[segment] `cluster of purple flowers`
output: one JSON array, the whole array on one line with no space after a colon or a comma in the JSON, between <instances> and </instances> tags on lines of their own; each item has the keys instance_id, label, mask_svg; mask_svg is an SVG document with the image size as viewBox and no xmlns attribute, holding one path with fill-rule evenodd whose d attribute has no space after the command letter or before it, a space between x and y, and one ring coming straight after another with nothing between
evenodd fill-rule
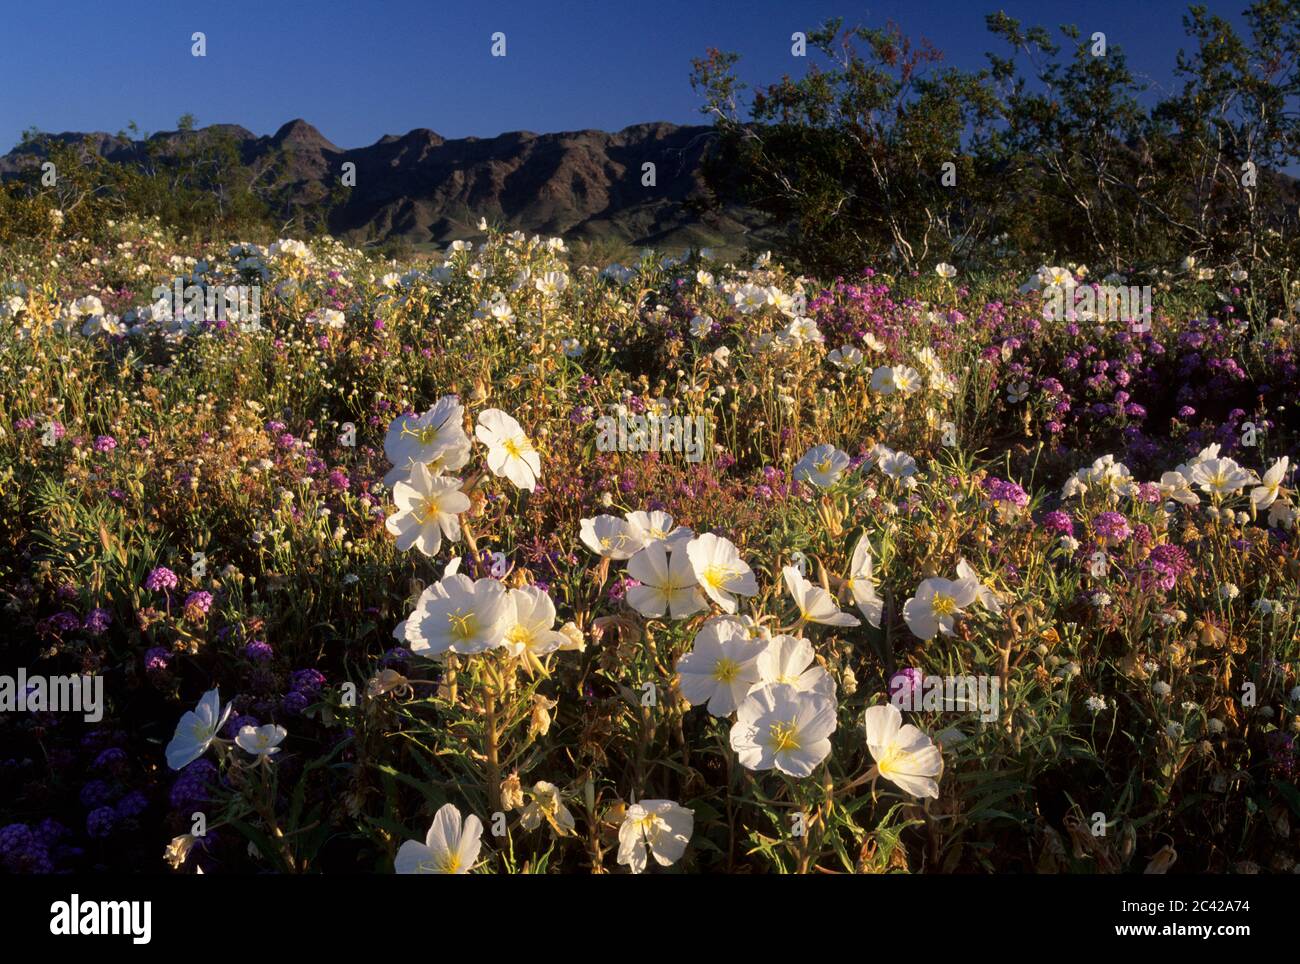
<instances>
[{"instance_id":1,"label":"cluster of purple flowers","mask_svg":"<svg viewBox=\"0 0 1300 964\"><path fill-rule=\"evenodd\" d=\"M1125 543L1133 533L1132 529L1127 519L1123 514L1113 511L1107 511L1097 514L1092 521L1092 530L1100 542L1110 548Z\"/></svg>"},{"instance_id":2,"label":"cluster of purple flowers","mask_svg":"<svg viewBox=\"0 0 1300 964\"><path fill-rule=\"evenodd\" d=\"M991 477L984 480L983 485L988 503L1003 515L1013 515L1024 509L1029 504L1029 497L1023 487L1014 482Z\"/></svg>"},{"instance_id":3,"label":"cluster of purple flowers","mask_svg":"<svg viewBox=\"0 0 1300 964\"><path fill-rule=\"evenodd\" d=\"M149 573L144 582L144 589L155 592L174 588L180 583L176 573L166 566L157 566Z\"/></svg>"},{"instance_id":4,"label":"cluster of purple flowers","mask_svg":"<svg viewBox=\"0 0 1300 964\"><path fill-rule=\"evenodd\" d=\"M290 676L289 690L281 700L281 709L288 715L298 715L319 698L321 690L326 681L324 675L311 667L294 671Z\"/></svg>"},{"instance_id":5,"label":"cluster of purple flowers","mask_svg":"<svg viewBox=\"0 0 1300 964\"><path fill-rule=\"evenodd\" d=\"M1073 537L1075 529L1074 522L1066 511L1054 510L1045 514L1042 521L1042 526L1044 530L1055 535Z\"/></svg>"},{"instance_id":6,"label":"cluster of purple flowers","mask_svg":"<svg viewBox=\"0 0 1300 964\"><path fill-rule=\"evenodd\" d=\"M1167 592L1173 589L1179 578L1193 568L1190 556L1182 547L1167 543L1162 543L1152 547L1141 567L1143 585Z\"/></svg>"},{"instance_id":7,"label":"cluster of purple flowers","mask_svg":"<svg viewBox=\"0 0 1300 964\"><path fill-rule=\"evenodd\" d=\"M68 829L54 819L47 818L34 827L21 823L14 823L0 828L0 868L13 873L53 873L56 869L56 860L60 850L70 853L73 848L59 848L60 841L68 835Z\"/></svg>"}]
</instances>

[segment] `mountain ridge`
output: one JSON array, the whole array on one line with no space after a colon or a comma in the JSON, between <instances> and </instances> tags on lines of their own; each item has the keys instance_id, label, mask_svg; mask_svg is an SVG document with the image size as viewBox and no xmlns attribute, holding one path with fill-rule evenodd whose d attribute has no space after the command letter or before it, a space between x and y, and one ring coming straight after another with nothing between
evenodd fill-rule
<instances>
[{"instance_id":1,"label":"mountain ridge","mask_svg":"<svg viewBox=\"0 0 1300 964\"><path fill-rule=\"evenodd\" d=\"M100 132L43 134L54 143L78 145L112 163L142 166L171 160L204 138L224 137L235 144L241 164L273 184L267 200L288 223L296 212L334 200L326 222L331 233L350 243L377 243L396 238L411 242L440 244L481 234L477 227L480 217L512 229L590 241L611 240L634 246L672 247L761 245L772 235L764 217L755 210L726 200L706 211L701 203L707 195L700 166L715 137L711 127L650 120L611 132L594 129L555 132L507 131L492 137L445 138L431 128L417 127L403 134L385 134L369 146L341 148L303 118L294 118L269 135L257 135L237 124L217 124L190 130L162 131L137 139ZM0 181L37 167L47 152L38 137L0 156ZM343 190L344 164L354 165L355 185ZM643 183L646 162L654 165L654 185Z\"/></svg>"}]
</instances>

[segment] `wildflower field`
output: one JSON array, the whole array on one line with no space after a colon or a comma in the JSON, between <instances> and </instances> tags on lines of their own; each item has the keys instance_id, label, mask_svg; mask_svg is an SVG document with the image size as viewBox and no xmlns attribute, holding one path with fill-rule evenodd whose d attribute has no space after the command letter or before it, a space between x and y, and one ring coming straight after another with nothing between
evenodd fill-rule
<instances>
[{"instance_id":1,"label":"wildflower field","mask_svg":"<svg viewBox=\"0 0 1300 964\"><path fill-rule=\"evenodd\" d=\"M1294 395L1300 346L1292 310L1231 266L1173 263L1116 281L1153 286L1150 324L1043 306L1100 283L1080 264L968 274L961 265L820 279L796 275L770 257L729 265L698 252L625 265L583 264L560 241L489 229L484 239L402 264L329 240L202 246L127 219L104 244L63 236L0 252L0 547L5 673L103 680L98 713L48 712L32 687L0 693L34 711L0 714L0 864L6 871L656 873L1293 872L1300 864L1300 646L1298 642ZM155 296L176 282L206 295L236 285L261 293L256 318Z\"/></svg>"}]
</instances>

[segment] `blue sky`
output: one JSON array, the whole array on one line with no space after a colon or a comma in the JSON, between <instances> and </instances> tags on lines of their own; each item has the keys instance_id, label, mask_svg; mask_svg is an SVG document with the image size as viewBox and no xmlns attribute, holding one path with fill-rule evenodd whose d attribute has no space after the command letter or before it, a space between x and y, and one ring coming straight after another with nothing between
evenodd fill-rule
<instances>
[{"instance_id":1,"label":"blue sky","mask_svg":"<svg viewBox=\"0 0 1300 964\"><path fill-rule=\"evenodd\" d=\"M117 132L133 119L145 131L173 129L178 116L191 111L202 124L228 121L265 135L296 116L310 121L338 146L355 147L417 127L430 127L446 137L489 136L512 130L616 129L646 120L701 123L698 98L689 86L690 61L711 46L740 53L742 77L767 83L808 63L790 56L790 34L841 14L848 22L882 26L891 18L913 37L925 36L946 53L946 61L968 69L984 65L983 51L998 48L983 26L984 14L999 8L1027 23L1076 23L1088 34L1097 29L1125 48L1133 68L1163 87L1172 83L1175 54L1185 42L1179 19L1187 4L1170 0L1103 2L1040 0L901 0L897 2L649 0L645 2L486 2L294 0L227 0L219 5L137 0L64 0L55 6L11 3L5 12L6 54L0 64L0 153L15 144L24 128ZM1245 1L1207 0L1207 7L1237 22ZM490 57L492 32L506 33L507 57ZM191 34L206 33L207 57L191 57Z\"/></svg>"}]
</instances>

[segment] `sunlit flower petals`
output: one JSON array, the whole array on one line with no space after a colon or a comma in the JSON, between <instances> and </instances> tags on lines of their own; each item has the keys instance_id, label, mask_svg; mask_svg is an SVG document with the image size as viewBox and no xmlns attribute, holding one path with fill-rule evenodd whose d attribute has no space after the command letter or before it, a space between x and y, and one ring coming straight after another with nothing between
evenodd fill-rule
<instances>
[{"instance_id":1,"label":"sunlit flower petals","mask_svg":"<svg viewBox=\"0 0 1300 964\"><path fill-rule=\"evenodd\" d=\"M910 630L921 639L932 639L941 632L950 635L954 633L955 616L959 615L979 597L979 582L973 579L964 579L953 581L937 577L924 580L918 587L914 596L904 604L904 619Z\"/></svg>"},{"instance_id":2,"label":"sunlit flower petals","mask_svg":"<svg viewBox=\"0 0 1300 964\"><path fill-rule=\"evenodd\" d=\"M240 748L257 757L264 758L280 752L280 744L288 734L285 727L274 724L269 724L258 727L248 725L241 727L235 741Z\"/></svg>"},{"instance_id":3,"label":"sunlit flower petals","mask_svg":"<svg viewBox=\"0 0 1300 964\"><path fill-rule=\"evenodd\" d=\"M707 704L707 711L715 716L729 716L759 680L756 660L763 651L765 643L748 637L738 622L709 621L695 637L692 650L683 655L677 662L678 688L684 698L693 705Z\"/></svg>"},{"instance_id":4,"label":"sunlit flower petals","mask_svg":"<svg viewBox=\"0 0 1300 964\"><path fill-rule=\"evenodd\" d=\"M850 614L841 611L830 593L802 576L797 568L787 565L782 571L784 582L799 611L801 619L811 622L825 625L850 627L859 625L860 621Z\"/></svg>"},{"instance_id":5,"label":"sunlit flower petals","mask_svg":"<svg viewBox=\"0 0 1300 964\"><path fill-rule=\"evenodd\" d=\"M204 754L214 741L232 711L232 704L227 704L223 709L220 702L219 687L205 692L194 710L185 712L178 722L172 739L166 748L165 754L169 767L174 770L180 770Z\"/></svg>"},{"instance_id":6,"label":"sunlit flower petals","mask_svg":"<svg viewBox=\"0 0 1300 964\"><path fill-rule=\"evenodd\" d=\"M796 480L806 481L823 488L833 485L850 465L851 460L848 455L829 444L822 444L810 448L794 467L793 475Z\"/></svg>"},{"instance_id":7,"label":"sunlit flower petals","mask_svg":"<svg viewBox=\"0 0 1300 964\"><path fill-rule=\"evenodd\" d=\"M870 625L876 628L880 628L883 615L883 601L878 595L873 574L873 562L867 537L864 533L855 546L850 563L849 572L845 582L854 602Z\"/></svg>"},{"instance_id":8,"label":"sunlit flower petals","mask_svg":"<svg viewBox=\"0 0 1300 964\"><path fill-rule=\"evenodd\" d=\"M593 553L616 561L628 559L642 547L642 541L633 531L625 520L609 515L600 515L593 518L584 518L580 522L579 538Z\"/></svg>"},{"instance_id":9,"label":"sunlit flower petals","mask_svg":"<svg viewBox=\"0 0 1300 964\"><path fill-rule=\"evenodd\" d=\"M720 606L726 613L735 613L737 609L736 596L752 596L758 593L758 585L751 569L741 558L735 545L729 540L711 533L707 533L690 540L686 547L686 552L691 564L697 581L707 596Z\"/></svg>"},{"instance_id":10,"label":"sunlit flower petals","mask_svg":"<svg viewBox=\"0 0 1300 964\"><path fill-rule=\"evenodd\" d=\"M942 774L942 756L928 736L912 725L903 725L901 712L892 703L870 707L865 713L864 722L867 747L873 758L880 776L916 797L938 798L938 780Z\"/></svg>"},{"instance_id":11,"label":"sunlit flower petals","mask_svg":"<svg viewBox=\"0 0 1300 964\"><path fill-rule=\"evenodd\" d=\"M395 871L399 874L467 874L477 860L481 845L482 825L477 816L471 814L462 821L460 811L449 802L439 809L422 844L417 841L405 841L399 849L395 859Z\"/></svg>"},{"instance_id":12,"label":"sunlit flower petals","mask_svg":"<svg viewBox=\"0 0 1300 964\"><path fill-rule=\"evenodd\" d=\"M520 425L513 417L498 409L486 409L479 414L475 429L475 437L488 448L487 462L490 470L494 475L506 478L522 490L532 491L536 486L541 468L540 457Z\"/></svg>"},{"instance_id":13,"label":"sunlit flower petals","mask_svg":"<svg viewBox=\"0 0 1300 964\"><path fill-rule=\"evenodd\" d=\"M447 577L424 590L406 624L406 638L413 653L432 656L448 651L464 654L478 653L502 645L514 621L514 599L499 581L486 578L473 581L458 574Z\"/></svg>"},{"instance_id":14,"label":"sunlit flower petals","mask_svg":"<svg viewBox=\"0 0 1300 964\"><path fill-rule=\"evenodd\" d=\"M442 457L447 468L453 470L463 466L469 457L469 440L463 428L464 409L456 397L448 395L441 398L424 414L399 416L390 423L384 442L385 454L394 467L385 480L390 487L416 465L434 463ZM449 460L460 464L446 464Z\"/></svg>"},{"instance_id":15,"label":"sunlit flower petals","mask_svg":"<svg viewBox=\"0 0 1300 964\"><path fill-rule=\"evenodd\" d=\"M1260 485L1252 489L1250 496L1252 502L1256 509L1262 509L1270 507L1278 497L1289 467L1289 458L1284 456L1276 461L1265 474Z\"/></svg>"},{"instance_id":16,"label":"sunlit flower petals","mask_svg":"<svg viewBox=\"0 0 1300 964\"><path fill-rule=\"evenodd\" d=\"M1230 458L1209 458L1192 466L1191 481L1199 486L1203 492L1218 495L1233 495L1253 481L1251 474Z\"/></svg>"},{"instance_id":17,"label":"sunlit flower petals","mask_svg":"<svg viewBox=\"0 0 1300 964\"><path fill-rule=\"evenodd\" d=\"M682 858L693 833L693 811L668 800L643 800L628 807L624 820L619 829L618 863L629 867L634 874L645 870L650 855L660 866L669 866Z\"/></svg>"},{"instance_id":18,"label":"sunlit flower petals","mask_svg":"<svg viewBox=\"0 0 1300 964\"><path fill-rule=\"evenodd\" d=\"M816 662L816 655L811 642L803 638L779 633L768 640L756 660L755 666L759 679L753 688L774 684L782 684L790 686L798 692L815 692L833 699L836 697L836 685L833 677Z\"/></svg>"},{"instance_id":19,"label":"sunlit flower petals","mask_svg":"<svg viewBox=\"0 0 1300 964\"><path fill-rule=\"evenodd\" d=\"M997 594L980 580L978 575L966 560L960 559L956 568L957 575L959 580L973 580L977 586L977 599L983 606L995 615L1002 612L1001 602Z\"/></svg>"},{"instance_id":20,"label":"sunlit flower petals","mask_svg":"<svg viewBox=\"0 0 1300 964\"><path fill-rule=\"evenodd\" d=\"M730 732L730 744L742 766L755 771L774 769L796 778L807 777L829 755L831 748L829 737L836 727L835 701L823 694L807 691L801 692L784 683L759 687L752 691L736 709L737 719Z\"/></svg>"},{"instance_id":21,"label":"sunlit flower petals","mask_svg":"<svg viewBox=\"0 0 1300 964\"><path fill-rule=\"evenodd\" d=\"M397 537L396 544L399 551L406 551L414 547L426 556L433 556L439 551L443 535L453 542L460 540L460 526L459 515L470 508L470 500L460 489L461 482L457 478L432 475L424 464L416 464L405 481L400 482L394 487L393 496L399 511L389 516L384 523L387 531Z\"/></svg>"},{"instance_id":22,"label":"sunlit flower petals","mask_svg":"<svg viewBox=\"0 0 1300 964\"><path fill-rule=\"evenodd\" d=\"M627 602L645 617L662 617L666 612L674 619L682 618L706 608L706 602L698 587L690 561L685 552L680 549L672 552L670 557L663 542L652 542L628 559L627 573L642 584L627 590Z\"/></svg>"},{"instance_id":23,"label":"sunlit flower petals","mask_svg":"<svg viewBox=\"0 0 1300 964\"><path fill-rule=\"evenodd\" d=\"M513 608L510 624L501 646L517 656L528 654L539 656L553 652L568 644L568 638L554 628L557 616L554 602L546 592L533 585L509 590Z\"/></svg>"}]
</instances>

